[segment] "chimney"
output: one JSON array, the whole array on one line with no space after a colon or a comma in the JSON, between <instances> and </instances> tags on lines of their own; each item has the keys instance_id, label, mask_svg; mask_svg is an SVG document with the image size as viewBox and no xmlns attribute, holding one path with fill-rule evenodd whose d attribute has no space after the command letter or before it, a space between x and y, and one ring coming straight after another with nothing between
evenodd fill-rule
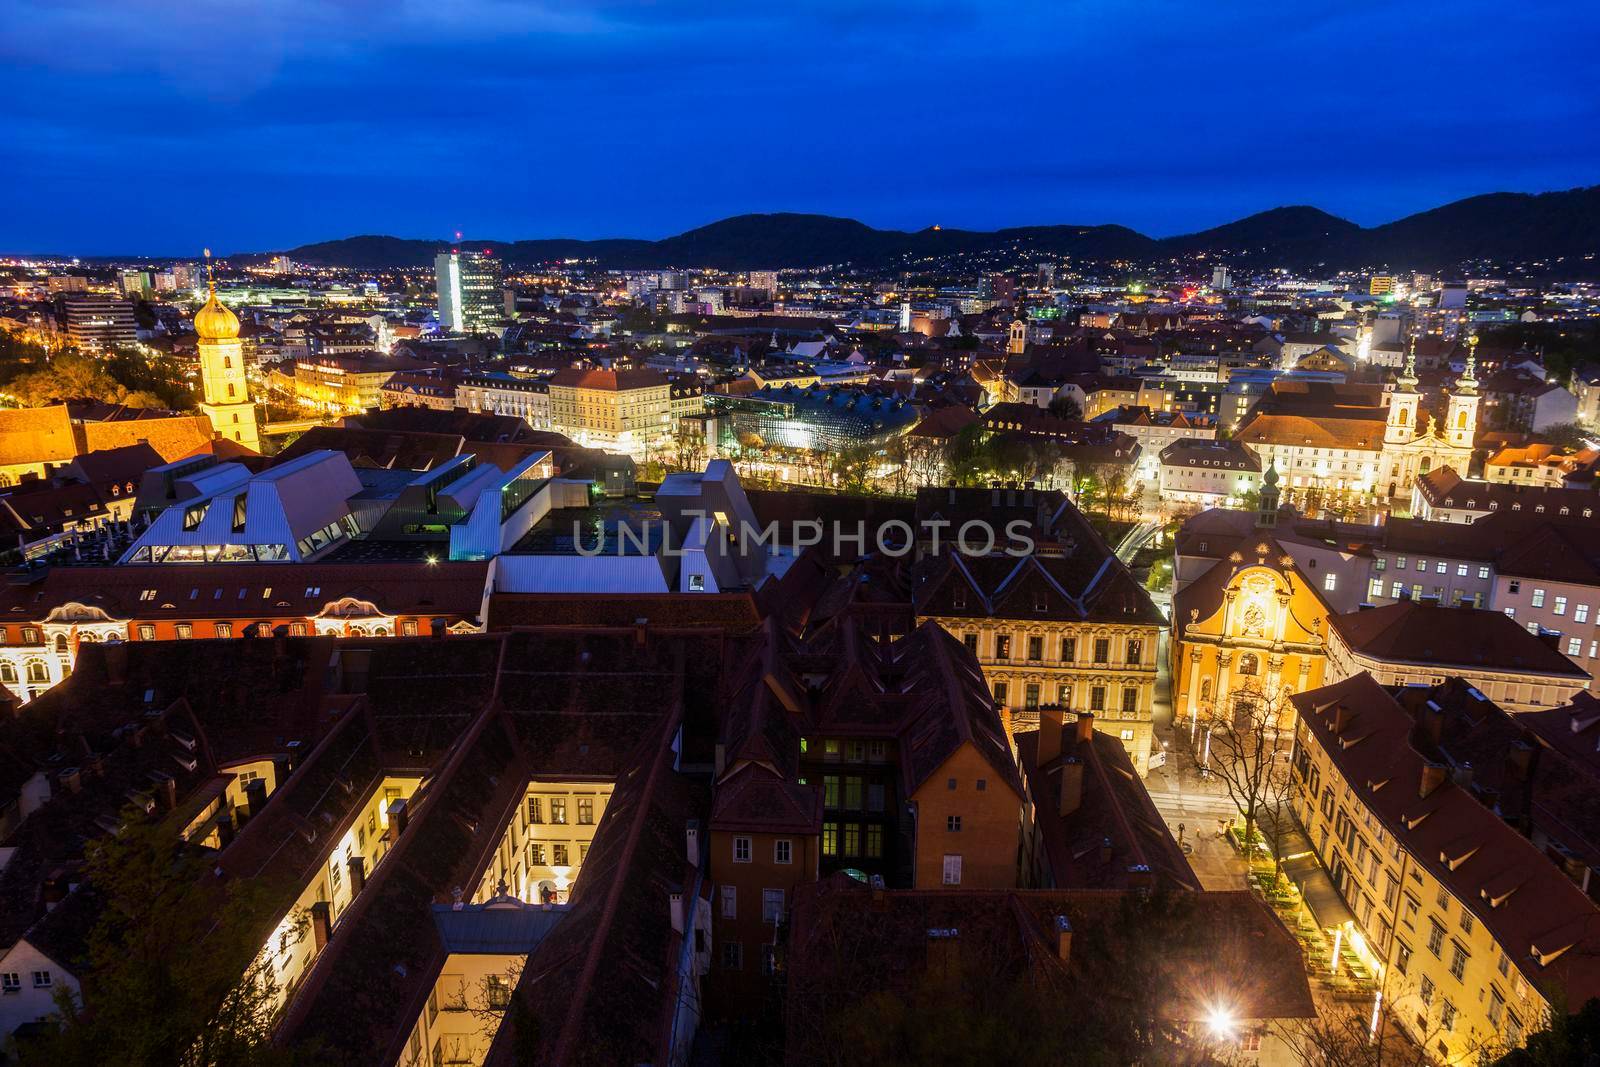
<instances>
[{"instance_id":1,"label":"chimney","mask_svg":"<svg viewBox=\"0 0 1600 1067\"><path fill-rule=\"evenodd\" d=\"M685 932L685 918L684 893L680 890L669 892L669 904L671 916L671 921L674 932L682 936Z\"/></svg>"},{"instance_id":2,"label":"chimney","mask_svg":"<svg viewBox=\"0 0 1600 1067\"><path fill-rule=\"evenodd\" d=\"M1446 768L1442 763L1429 762L1424 764L1421 771L1419 791L1419 798L1427 798L1446 781Z\"/></svg>"},{"instance_id":3,"label":"chimney","mask_svg":"<svg viewBox=\"0 0 1600 1067\"><path fill-rule=\"evenodd\" d=\"M1039 726L1035 765L1042 766L1059 757L1062 747L1063 719L1062 709L1058 707L1040 707L1039 712Z\"/></svg>"},{"instance_id":4,"label":"chimney","mask_svg":"<svg viewBox=\"0 0 1600 1067\"><path fill-rule=\"evenodd\" d=\"M331 917L330 904L326 901L317 901L312 904L310 911L311 922L315 951L320 952L331 939Z\"/></svg>"},{"instance_id":5,"label":"chimney","mask_svg":"<svg viewBox=\"0 0 1600 1067\"><path fill-rule=\"evenodd\" d=\"M249 818L255 818L263 812L267 802L266 779L258 777L246 783L244 789L246 806Z\"/></svg>"},{"instance_id":6,"label":"chimney","mask_svg":"<svg viewBox=\"0 0 1600 1067\"><path fill-rule=\"evenodd\" d=\"M165 810L175 810L177 806L177 788L175 779L169 775L163 775L158 783L162 804Z\"/></svg>"},{"instance_id":7,"label":"chimney","mask_svg":"<svg viewBox=\"0 0 1600 1067\"><path fill-rule=\"evenodd\" d=\"M1073 933L1072 927L1067 916L1063 915L1057 915L1054 922L1058 943L1058 957L1064 964L1070 961Z\"/></svg>"},{"instance_id":8,"label":"chimney","mask_svg":"<svg viewBox=\"0 0 1600 1067\"><path fill-rule=\"evenodd\" d=\"M1077 726L1076 739L1079 744L1092 744L1093 738L1095 717L1092 712L1080 712L1077 719Z\"/></svg>"},{"instance_id":9,"label":"chimney","mask_svg":"<svg viewBox=\"0 0 1600 1067\"><path fill-rule=\"evenodd\" d=\"M63 769L59 774L59 781L61 785L68 793L80 793L82 786L81 780L82 776L79 767L73 766Z\"/></svg>"},{"instance_id":10,"label":"chimney","mask_svg":"<svg viewBox=\"0 0 1600 1067\"><path fill-rule=\"evenodd\" d=\"M1552 651L1559 652L1562 635L1562 631L1550 630L1540 626L1537 635L1538 639Z\"/></svg>"},{"instance_id":11,"label":"chimney","mask_svg":"<svg viewBox=\"0 0 1600 1067\"><path fill-rule=\"evenodd\" d=\"M716 743L714 751L714 773L716 777L720 778L726 767L726 744L720 741Z\"/></svg>"},{"instance_id":12,"label":"chimney","mask_svg":"<svg viewBox=\"0 0 1600 1067\"><path fill-rule=\"evenodd\" d=\"M1468 762L1456 765L1451 771L1451 779L1456 785L1462 788L1470 788L1474 775L1472 763Z\"/></svg>"},{"instance_id":13,"label":"chimney","mask_svg":"<svg viewBox=\"0 0 1600 1067\"><path fill-rule=\"evenodd\" d=\"M352 897L358 894L363 890L365 883L365 865L364 858L359 855L351 855L348 860L348 866Z\"/></svg>"},{"instance_id":14,"label":"chimney","mask_svg":"<svg viewBox=\"0 0 1600 1067\"><path fill-rule=\"evenodd\" d=\"M1112 855L1112 843L1110 838L1107 836L1102 838L1102 842L1098 851L1098 859L1101 864L1107 864L1111 861Z\"/></svg>"},{"instance_id":15,"label":"chimney","mask_svg":"<svg viewBox=\"0 0 1600 1067\"><path fill-rule=\"evenodd\" d=\"M408 815L408 806L405 798L395 798L389 802L387 810L389 823L388 828L388 833L391 843L397 842L406 828Z\"/></svg>"},{"instance_id":16,"label":"chimney","mask_svg":"<svg viewBox=\"0 0 1600 1067\"><path fill-rule=\"evenodd\" d=\"M366 692L372 653L370 649L339 649L341 682L338 692L349 694L358 694Z\"/></svg>"},{"instance_id":17,"label":"chimney","mask_svg":"<svg viewBox=\"0 0 1600 1067\"><path fill-rule=\"evenodd\" d=\"M1333 717L1332 728L1335 735L1341 734L1350 721L1351 716L1348 708L1341 703L1335 706Z\"/></svg>"},{"instance_id":18,"label":"chimney","mask_svg":"<svg viewBox=\"0 0 1600 1067\"><path fill-rule=\"evenodd\" d=\"M1444 718L1443 708L1434 701L1429 700L1422 711L1419 724L1423 734L1432 745L1436 746L1441 743Z\"/></svg>"},{"instance_id":19,"label":"chimney","mask_svg":"<svg viewBox=\"0 0 1600 1067\"><path fill-rule=\"evenodd\" d=\"M701 865L700 833L700 823L698 819L689 819L686 826L686 858L690 866L697 868Z\"/></svg>"},{"instance_id":20,"label":"chimney","mask_svg":"<svg viewBox=\"0 0 1600 1067\"><path fill-rule=\"evenodd\" d=\"M1060 772L1059 814L1064 817L1072 814L1081 806L1083 786L1084 765L1081 759L1070 756L1062 760Z\"/></svg>"}]
</instances>

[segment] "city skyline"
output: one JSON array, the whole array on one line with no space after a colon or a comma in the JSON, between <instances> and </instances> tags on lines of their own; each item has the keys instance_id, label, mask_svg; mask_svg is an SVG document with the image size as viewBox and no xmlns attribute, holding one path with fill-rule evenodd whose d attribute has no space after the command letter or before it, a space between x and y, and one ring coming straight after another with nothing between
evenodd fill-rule
<instances>
[{"instance_id":1,"label":"city skyline","mask_svg":"<svg viewBox=\"0 0 1600 1067\"><path fill-rule=\"evenodd\" d=\"M1600 174L1594 94L1573 91L1596 71L1581 47L1600 16L1533 3L1509 12L1466 4L1449 21L1413 7L1354 13L1327 4L1286 14L1250 4L1197 22L1183 12L1111 4L990 13L962 3L757 13L709 4L686 14L624 4L549 11L530 5L455 5L447 12L370 14L354 6L280 4L262 12L24 3L2 53L12 107L0 125L16 149L8 184L13 203L68 198L74 211L21 213L0 237L9 252L182 255L206 244L234 251L278 249L353 234L659 238L743 212L816 211L891 229L1116 223L1158 236L1192 232L1275 206L1307 203L1368 226L1484 191L1551 191L1593 183Z\"/></svg>"}]
</instances>

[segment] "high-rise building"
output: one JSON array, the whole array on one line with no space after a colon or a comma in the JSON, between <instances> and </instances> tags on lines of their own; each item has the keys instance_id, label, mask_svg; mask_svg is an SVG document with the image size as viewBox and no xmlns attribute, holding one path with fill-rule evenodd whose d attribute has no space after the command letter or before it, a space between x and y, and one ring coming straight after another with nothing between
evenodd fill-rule
<instances>
[{"instance_id":1,"label":"high-rise building","mask_svg":"<svg viewBox=\"0 0 1600 1067\"><path fill-rule=\"evenodd\" d=\"M1040 288L1047 290L1054 287L1057 273L1057 264L1050 262L1039 262L1037 266L1037 277Z\"/></svg>"},{"instance_id":2,"label":"high-rise building","mask_svg":"<svg viewBox=\"0 0 1600 1067\"><path fill-rule=\"evenodd\" d=\"M47 280L47 289L51 294L64 293L84 293L88 291L88 279L83 276L68 276L52 275Z\"/></svg>"},{"instance_id":3,"label":"high-rise building","mask_svg":"<svg viewBox=\"0 0 1600 1067\"><path fill-rule=\"evenodd\" d=\"M769 270L767 271L751 271L749 275L749 284L751 288L766 290L769 296L775 298L778 292L778 272Z\"/></svg>"},{"instance_id":4,"label":"high-rise building","mask_svg":"<svg viewBox=\"0 0 1600 1067\"><path fill-rule=\"evenodd\" d=\"M151 288L151 280L148 272L135 270L119 272L118 281L119 288L123 295L130 297L147 295Z\"/></svg>"},{"instance_id":5,"label":"high-rise building","mask_svg":"<svg viewBox=\"0 0 1600 1067\"><path fill-rule=\"evenodd\" d=\"M121 344L133 344L136 340L136 325L131 302L105 294L93 293L69 293L61 299L61 317L66 333L73 344L83 349L102 349Z\"/></svg>"},{"instance_id":6,"label":"high-rise building","mask_svg":"<svg viewBox=\"0 0 1600 1067\"><path fill-rule=\"evenodd\" d=\"M1394 294L1397 284L1397 279L1393 276L1372 276L1369 280L1369 295L1376 296L1384 296Z\"/></svg>"},{"instance_id":7,"label":"high-rise building","mask_svg":"<svg viewBox=\"0 0 1600 1067\"><path fill-rule=\"evenodd\" d=\"M438 301L438 319L441 330L453 333L490 333L503 316L503 300L500 262L490 252L477 253L454 249L435 258Z\"/></svg>"},{"instance_id":8,"label":"high-rise building","mask_svg":"<svg viewBox=\"0 0 1600 1067\"><path fill-rule=\"evenodd\" d=\"M240 323L235 314L218 301L213 287L206 304L196 313L193 324L197 335L203 394L201 410L210 420L216 434L258 452L260 444L256 410L251 400L245 371L242 345L239 339Z\"/></svg>"},{"instance_id":9,"label":"high-rise building","mask_svg":"<svg viewBox=\"0 0 1600 1067\"><path fill-rule=\"evenodd\" d=\"M1227 290L1231 285L1232 280L1226 265L1218 264L1213 271L1211 287L1216 290Z\"/></svg>"}]
</instances>

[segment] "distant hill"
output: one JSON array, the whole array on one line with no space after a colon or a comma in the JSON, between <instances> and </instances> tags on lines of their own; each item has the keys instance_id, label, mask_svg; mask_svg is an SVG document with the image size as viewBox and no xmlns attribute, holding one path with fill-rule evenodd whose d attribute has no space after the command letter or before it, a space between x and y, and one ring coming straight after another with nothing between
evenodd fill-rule
<instances>
[{"instance_id":1,"label":"distant hill","mask_svg":"<svg viewBox=\"0 0 1600 1067\"><path fill-rule=\"evenodd\" d=\"M1280 207L1197 233L1157 239L1118 225L1048 225L981 231L929 228L913 232L876 229L852 219L797 213L751 214L724 219L663 240L605 239L468 240L462 247L491 249L511 263L528 265L568 259L590 259L611 268L717 267L734 270L821 267L847 264L866 268L916 265L934 257L990 253L1022 261L1039 256L1068 257L1080 263L1151 263L1188 255L1221 258L1240 267L1450 269L1472 260L1545 264L1553 272L1585 277L1600 274L1600 185L1563 192L1535 194L1496 193L1473 197L1368 229L1310 206ZM296 261L314 265L361 268L426 266L448 242L366 235L302 246L287 251Z\"/></svg>"}]
</instances>

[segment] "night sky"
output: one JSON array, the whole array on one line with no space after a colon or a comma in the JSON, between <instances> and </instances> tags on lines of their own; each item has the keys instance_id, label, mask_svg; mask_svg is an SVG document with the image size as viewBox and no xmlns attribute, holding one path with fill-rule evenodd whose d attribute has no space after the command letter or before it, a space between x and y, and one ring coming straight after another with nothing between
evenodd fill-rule
<instances>
[{"instance_id":1,"label":"night sky","mask_svg":"<svg viewBox=\"0 0 1600 1067\"><path fill-rule=\"evenodd\" d=\"M0 0L0 251L169 254L272 249L365 232L421 237L665 236L736 212L822 211L894 228L1120 222L1157 236L1199 229L1278 204L1309 203L1369 225L1482 191L1545 191L1600 183L1600 3L1137 2L963 3L662 0L656 3L495 0Z\"/></svg>"}]
</instances>

